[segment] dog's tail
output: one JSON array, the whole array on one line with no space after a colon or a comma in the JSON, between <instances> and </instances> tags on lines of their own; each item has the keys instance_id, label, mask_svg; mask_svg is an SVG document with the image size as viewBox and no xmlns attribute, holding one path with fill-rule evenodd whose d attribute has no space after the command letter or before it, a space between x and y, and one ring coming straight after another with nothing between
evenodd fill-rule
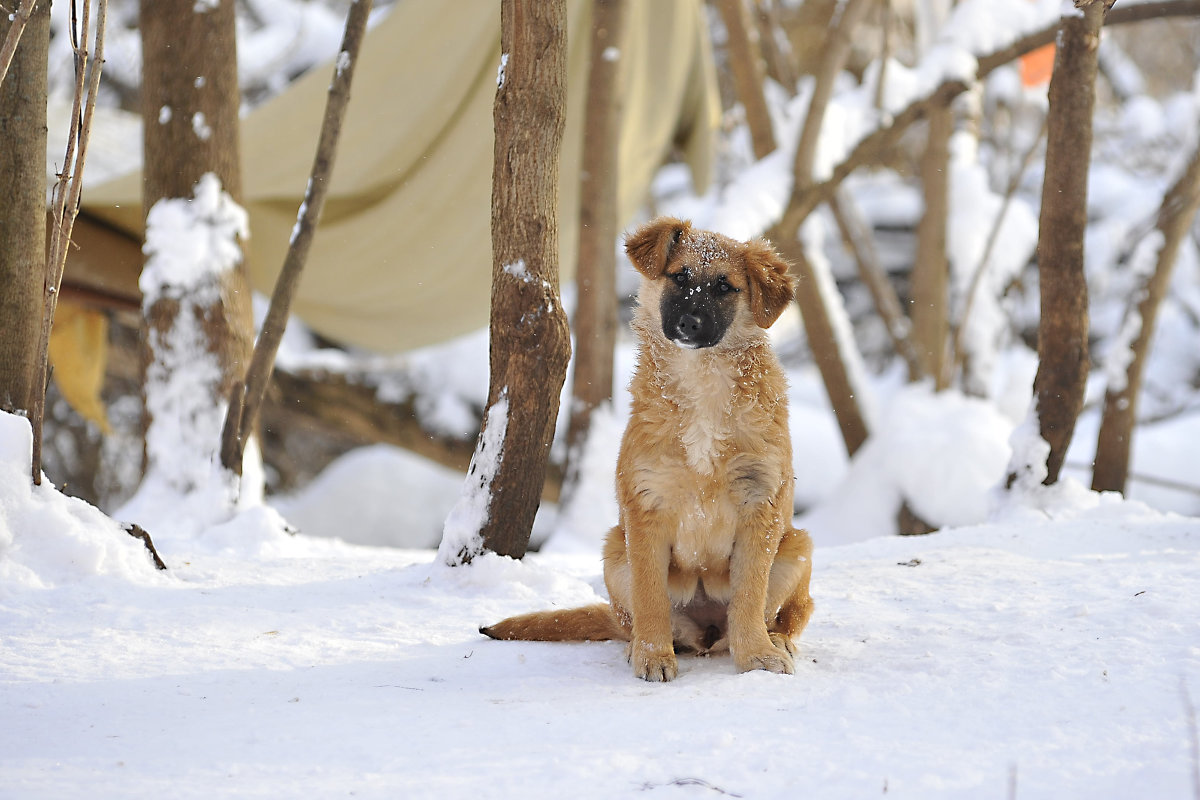
<instances>
[{"instance_id":1,"label":"dog's tail","mask_svg":"<svg viewBox=\"0 0 1200 800\"><path fill-rule=\"evenodd\" d=\"M610 605L605 602L580 608L529 613L508 618L490 626L481 627L480 632L494 639L537 641L598 641L614 639L627 640L629 636L618 622Z\"/></svg>"}]
</instances>

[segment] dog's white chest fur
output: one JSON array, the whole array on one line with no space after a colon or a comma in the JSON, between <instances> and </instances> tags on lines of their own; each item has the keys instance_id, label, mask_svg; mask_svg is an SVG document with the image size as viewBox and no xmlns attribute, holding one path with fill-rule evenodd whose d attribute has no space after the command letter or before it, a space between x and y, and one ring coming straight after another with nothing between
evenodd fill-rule
<instances>
[{"instance_id":1,"label":"dog's white chest fur","mask_svg":"<svg viewBox=\"0 0 1200 800\"><path fill-rule=\"evenodd\" d=\"M688 466L699 475L711 475L713 463L730 437L735 423L734 396L738 376L729 359L715 358L704 352L681 351L676 366L672 396L680 411L679 435Z\"/></svg>"}]
</instances>

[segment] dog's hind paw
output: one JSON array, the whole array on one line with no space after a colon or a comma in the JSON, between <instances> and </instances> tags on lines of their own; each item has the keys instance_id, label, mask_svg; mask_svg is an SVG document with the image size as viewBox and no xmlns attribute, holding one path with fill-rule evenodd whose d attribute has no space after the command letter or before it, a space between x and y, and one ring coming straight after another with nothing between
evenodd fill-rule
<instances>
[{"instance_id":1,"label":"dog's hind paw","mask_svg":"<svg viewBox=\"0 0 1200 800\"><path fill-rule=\"evenodd\" d=\"M794 666L791 654L784 649L774 646L768 651L735 657L735 662L739 672L745 672L755 670L765 670L771 672L790 675L794 673Z\"/></svg>"}]
</instances>

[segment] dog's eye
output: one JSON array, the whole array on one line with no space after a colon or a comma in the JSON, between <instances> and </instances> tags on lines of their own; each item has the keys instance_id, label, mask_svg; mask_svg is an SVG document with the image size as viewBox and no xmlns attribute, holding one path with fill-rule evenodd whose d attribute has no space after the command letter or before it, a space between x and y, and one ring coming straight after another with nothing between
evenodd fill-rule
<instances>
[{"instance_id":1,"label":"dog's eye","mask_svg":"<svg viewBox=\"0 0 1200 800\"><path fill-rule=\"evenodd\" d=\"M675 283L679 286L683 286L687 284L689 276L688 271L685 269L671 276Z\"/></svg>"},{"instance_id":2,"label":"dog's eye","mask_svg":"<svg viewBox=\"0 0 1200 800\"><path fill-rule=\"evenodd\" d=\"M725 277L720 277L716 283L715 289L718 293L723 294L733 291L739 291L729 283Z\"/></svg>"}]
</instances>

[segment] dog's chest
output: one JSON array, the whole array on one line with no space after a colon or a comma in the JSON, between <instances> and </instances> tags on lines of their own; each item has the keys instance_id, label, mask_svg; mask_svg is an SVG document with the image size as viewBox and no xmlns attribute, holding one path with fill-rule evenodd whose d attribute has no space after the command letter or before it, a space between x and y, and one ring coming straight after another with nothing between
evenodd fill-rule
<instances>
[{"instance_id":1,"label":"dog's chest","mask_svg":"<svg viewBox=\"0 0 1200 800\"><path fill-rule=\"evenodd\" d=\"M687 468L700 475L712 475L716 464L727 451L742 419L743 399L737 395L740 374L729 365L719 362L711 364L699 360L695 368L680 371L675 377L671 398L677 408L677 435L684 452Z\"/></svg>"}]
</instances>

